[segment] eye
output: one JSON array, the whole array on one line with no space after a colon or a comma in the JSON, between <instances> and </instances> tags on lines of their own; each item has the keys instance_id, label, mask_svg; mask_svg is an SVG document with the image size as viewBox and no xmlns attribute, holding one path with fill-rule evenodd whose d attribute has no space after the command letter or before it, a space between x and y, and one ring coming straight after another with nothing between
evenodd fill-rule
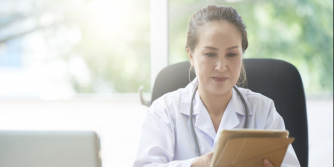
<instances>
[{"instance_id":1,"label":"eye","mask_svg":"<svg viewBox=\"0 0 334 167\"><path fill-rule=\"evenodd\" d=\"M230 53L226 56L231 57L233 57L237 55L238 54Z\"/></svg>"},{"instance_id":2,"label":"eye","mask_svg":"<svg viewBox=\"0 0 334 167\"><path fill-rule=\"evenodd\" d=\"M207 53L204 55L211 57L213 57L217 55L214 53Z\"/></svg>"}]
</instances>

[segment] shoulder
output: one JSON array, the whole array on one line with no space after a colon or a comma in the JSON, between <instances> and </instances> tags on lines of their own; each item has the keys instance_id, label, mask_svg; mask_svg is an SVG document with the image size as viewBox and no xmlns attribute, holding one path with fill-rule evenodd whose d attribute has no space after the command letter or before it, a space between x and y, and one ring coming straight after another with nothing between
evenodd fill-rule
<instances>
[{"instance_id":1,"label":"shoulder","mask_svg":"<svg viewBox=\"0 0 334 167\"><path fill-rule=\"evenodd\" d=\"M262 106L271 105L273 104L273 100L266 96L261 94L261 93L254 92L249 89L245 88L238 88L239 90L245 98L246 101L248 101L249 105L255 105L259 106L258 105Z\"/></svg>"},{"instance_id":2,"label":"shoulder","mask_svg":"<svg viewBox=\"0 0 334 167\"><path fill-rule=\"evenodd\" d=\"M150 109L153 109L158 111L173 107L180 106L182 95L182 89L184 88L179 89L168 93L167 93L160 97L155 100L150 107Z\"/></svg>"},{"instance_id":3,"label":"shoulder","mask_svg":"<svg viewBox=\"0 0 334 167\"><path fill-rule=\"evenodd\" d=\"M264 118L265 117L269 115L272 111L276 112L275 106L273 100L266 96L256 92L251 91L250 89L242 88L238 88L241 93L243 96L249 108L253 115L257 117L260 116Z\"/></svg>"},{"instance_id":4,"label":"shoulder","mask_svg":"<svg viewBox=\"0 0 334 167\"><path fill-rule=\"evenodd\" d=\"M171 92L167 93L155 100L149 108L148 111L150 115L153 115L159 119L166 123L169 123L174 120L176 113L177 115L181 108L182 99L183 89L184 88Z\"/></svg>"},{"instance_id":5,"label":"shoulder","mask_svg":"<svg viewBox=\"0 0 334 167\"><path fill-rule=\"evenodd\" d=\"M284 130L285 128L284 121L283 119L277 111L275 107L274 101L268 97L259 93L254 92L248 89L243 88L239 88L240 92L242 93L245 98L245 100L248 104L249 107L252 112L253 117L256 118L257 122L257 127L262 127L265 129L279 129Z\"/></svg>"},{"instance_id":6,"label":"shoulder","mask_svg":"<svg viewBox=\"0 0 334 167\"><path fill-rule=\"evenodd\" d=\"M196 84L190 83L184 88L180 88L177 90L167 93L155 100L152 104L150 108L152 113L153 112L159 114L163 113L168 114L172 116L179 114L189 115L188 111L189 106L191 102L191 98L193 93L194 87L195 89Z\"/></svg>"}]
</instances>

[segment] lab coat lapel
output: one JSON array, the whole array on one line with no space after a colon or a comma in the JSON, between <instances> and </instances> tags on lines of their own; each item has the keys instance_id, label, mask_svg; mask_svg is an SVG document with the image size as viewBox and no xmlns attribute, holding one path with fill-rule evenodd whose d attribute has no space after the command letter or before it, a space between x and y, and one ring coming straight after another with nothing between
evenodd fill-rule
<instances>
[{"instance_id":1,"label":"lab coat lapel","mask_svg":"<svg viewBox=\"0 0 334 167\"><path fill-rule=\"evenodd\" d=\"M227 129L232 129L238 126L240 123L239 119L236 112L235 112L233 108L229 107L227 107L227 109L225 111L221 122L214 140L214 144L213 149L215 145L217 140L218 140L220 134L222 130Z\"/></svg>"},{"instance_id":2,"label":"lab coat lapel","mask_svg":"<svg viewBox=\"0 0 334 167\"><path fill-rule=\"evenodd\" d=\"M239 106L243 103L239 104L239 100L237 99L237 95L235 91L233 90L232 96L224 113L222 120L218 129L217 134L214 140L214 147L215 145L217 140L218 140L220 132L225 129L233 129L239 125L240 125L240 120L239 120L242 116L242 115L244 112L242 106L241 107ZM238 114L241 116L239 119Z\"/></svg>"},{"instance_id":3,"label":"lab coat lapel","mask_svg":"<svg viewBox=\"0 0 334 167\"><path fill-rule=\"evenodd\" d=\"M237 114L234 109L231 105L231 103L229 103L229 104L225 111L221 122L218 130L218 134L221 130L226 129L232 129L240 124L240 122Z\"/></svg>"},{"instance_id":4,"label":"lab coat lapel","mask_svg":"<svg viewBox=\"0 0 334 167\"><path fill-rule=\"evenodd\" d=\"M216 133L210 116L207 110L201 100L198 94L197 92L195 97L196 101L196 105L198 113L196 117L195 127L196 127L202 131L204 133L211 137L212 140L214 140L216 136Z\"/></svg>"},{"instance_id":5,"label":"lab coat lapel","mask_svg":"<svg viewBox=\"0 0 334 167\"><path fill-rule=\"evenodd\" d=\"M183 92L182 98L181 109L181 113L189 116L190 105L193 104L193 115L195 118L194 122L195 124L194 126L199 129L204 133L211 137L215 143L219 137L220 132L224 129L232 129L240 125L240 120L245 113L241 99L238 96L234 89L232 95L231 99L225 111L217 133L216 133L210 116L199 96L198 92L197 90L193 103L191 100L192 94L196 84L198 83L197 78L195 78L193 82L187 85ZM238 119L238 113L241 116ZM246 101L247 104L247 98ZM249 114L252 115L252 113Z\"/></svg>"}]
</instances>

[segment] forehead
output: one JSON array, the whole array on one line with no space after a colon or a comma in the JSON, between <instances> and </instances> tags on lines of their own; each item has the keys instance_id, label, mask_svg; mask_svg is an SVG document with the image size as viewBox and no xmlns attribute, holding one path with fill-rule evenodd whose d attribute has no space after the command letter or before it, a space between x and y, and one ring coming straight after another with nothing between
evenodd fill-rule
<instances>
[{"instance_id":1,"label":"forehead","mask_svg":"<svg viewBox=\"0 0 334 167\"><path fill-rule=\"evenodd\" d=\"M212 21L206 23L198 29L198 46L205 45L207 45L219 47L229 47L232 45L241 45L242 40L242 36L240 32L237 27L233 24L226 21Z\"/></svg>"}]
</instances>

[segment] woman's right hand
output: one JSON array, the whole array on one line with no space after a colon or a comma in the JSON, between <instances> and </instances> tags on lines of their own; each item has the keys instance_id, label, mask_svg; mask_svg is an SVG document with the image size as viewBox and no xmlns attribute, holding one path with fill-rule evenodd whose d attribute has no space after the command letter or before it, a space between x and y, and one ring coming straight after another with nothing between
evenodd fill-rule
<instances>
[{"instance_id":1,"label":"woman's right hand","mask_svg":"<svg viewBox=\"0 0 334 167\"><path fill-rule=\"evenodd\" d=\"M199 157L194 160L191 166L192 167L209 167L210 165L213 153L214 152L210 152L206 154Z\"/></svg>"}]
</instances>

